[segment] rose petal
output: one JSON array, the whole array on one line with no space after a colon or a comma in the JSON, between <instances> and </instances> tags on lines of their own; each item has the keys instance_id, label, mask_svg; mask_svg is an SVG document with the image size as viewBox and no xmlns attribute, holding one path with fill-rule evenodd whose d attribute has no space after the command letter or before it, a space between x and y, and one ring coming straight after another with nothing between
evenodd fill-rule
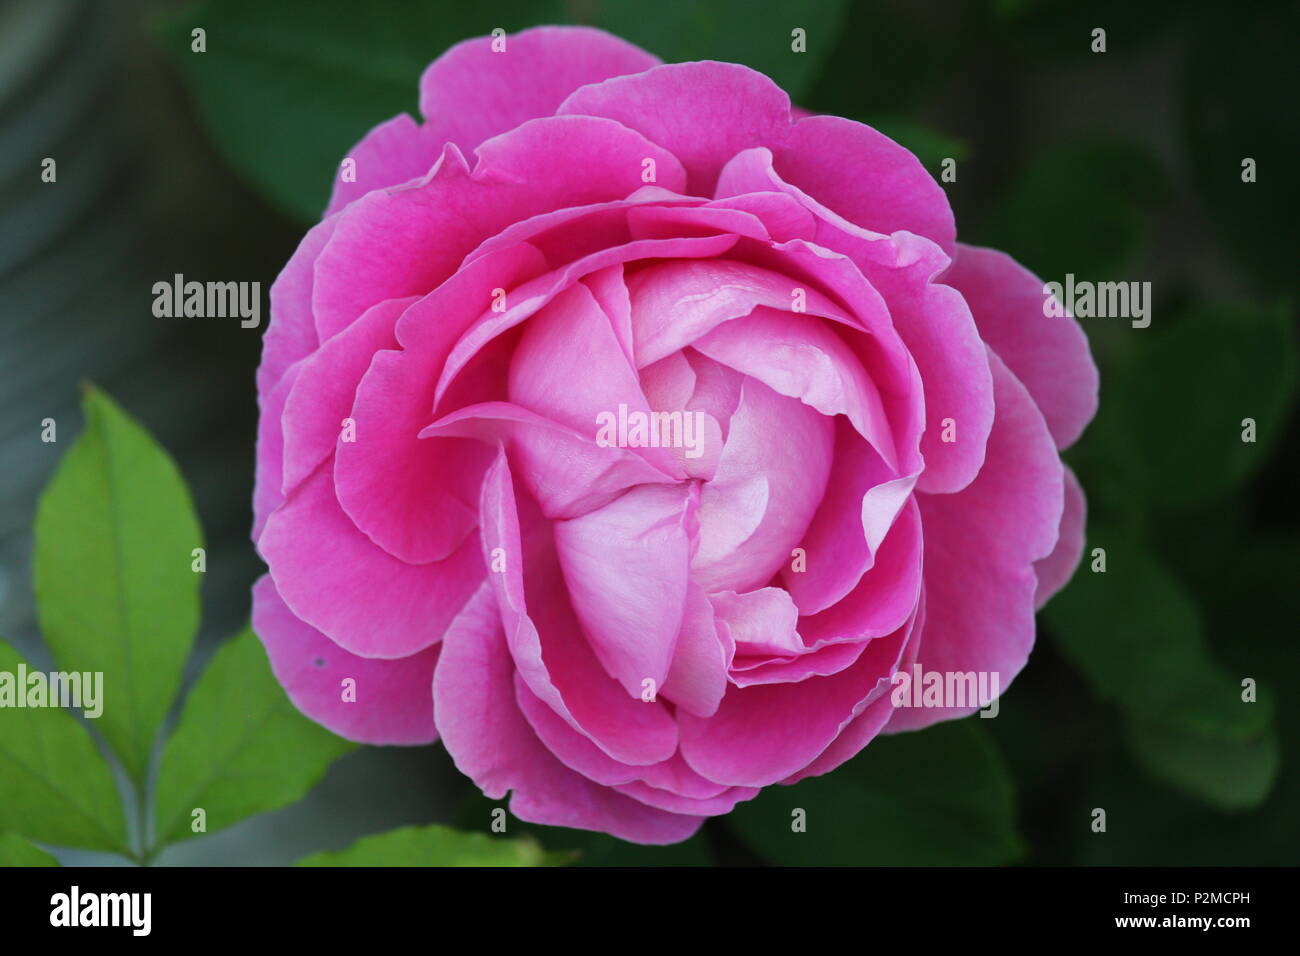
<instances>
[{"instance_id":1,"label":"rose petal","mask_svg":"<svg viewBox=\"0 0 1300 956\"><path fill-rule=\"evenodd\" d=\"M296 707L304 714L344 738L368 744L401 745L428 744L437 739L433 716L432 679L441 646L436 644L410 656L388 660L363 658L350 653L295 616L281 599L270 576L262 576L253 587L252 625L267 651L272 671ZM344 700L342 681L355 680L355 699Z\"/></svg>"}]
</instances>

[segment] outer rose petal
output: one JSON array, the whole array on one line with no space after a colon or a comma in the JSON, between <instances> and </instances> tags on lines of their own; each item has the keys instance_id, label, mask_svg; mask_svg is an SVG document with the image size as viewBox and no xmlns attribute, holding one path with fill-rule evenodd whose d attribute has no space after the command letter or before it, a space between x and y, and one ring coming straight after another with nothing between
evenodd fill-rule
<instances>
[{"instance_id":1,"label":"outer rose petal","mask_svg":"<svg viewBox=\"0 0 1300 956\"><path fill-rule=\"evenodd\" d=\"M628 840L649 844L669 844L690 838L703 822L703 816L688 816L655 809L569 770L540 742L515 703L514 684L516 670L505 639L494 595L484 588L449 627L433 682L434 719L445 746L460 770L476 782L486 795L496 800L513 790L510 806L515 816L530 822L603 831Z\"/></svg>"},{"instance_id":2,"label":"outer rose petal","mask_svg":"<svg viewBox=\"0 0 1300 956\"><path fill-rule=\"evenodd\" d=\"M813 116L797 123L781 148L773 150L775 167L783 179L850 221L884 235L904 230L933 240L951 256L954 249L956 230L952 212L945 192L911 152L869 126L834 116Z\"/></svg>"},{"instance_id":3,"label":"outer rose petal","mask_svg":"<svg viewBox=\"0 0 1300 956\"><path fill-rule=\"evenodd\" d=\"M257 546L269 566L278 591L296 615L354 654L365 657L404 658L437 642L446 626L474 591L485 572L477 537L471 536L446 560L420 565L406 564L381 549L356 528L338 504L331 481L331 460L296 488L269 518Z\"/></svg>"},{"instance_id":4,"label":"outer rose petal","mask_svg":"<svg viewBox=\"0 0 1300 956\"><path fill-rule=\"evenodd\" d=\"M408 657L386 660L354 656L296 617L282 601L269 575L261 577L253 588L252 626L266 648L273 672L296 707L305 715L347 739L370 744L426 744L438 739L433 720L431 681L440 652L437 644ZM356 681L356 701L343 702L339 682L346 677Z\"/></svg>"},{"instance_id":5,"label":"outer rose petal","mask_svg":"<svg viewBox=\"0 0 1300 956\"><path fill-rule=\"evenodd\" d=\"M334 178L332 192L325 214L329 216L340 210L354 200L375 189L393 186L424 176L438 159L445 141L436 127L430 124L420 125L404 112L372 128L350 151L344 161L353 160L352 172L355 178L350 181L343 179L342 166Z\"/></svg>"},{"instance_id":6,"label":"outer rose petal","mask_svg":"<svg viewBox=\"0 0 1300 956\"><path fill-rule=\"evenodd\" d=\"M450 48L425 70L420 82L420 110L441 141L454 141L467 155L485 140L514 128L528 120L554 114L565 98L582 86L627 74L639 73L660 64L659 58L606 32L594 28L542 26L502 38L505 48L499 53L492 49L498 38L488 36L469 39Z\"/></svg>"},{"instance_id":7,"label":"outer rose petal","mask_svg":"<svg viewBox=\"0 0 1300 956\"><path fill-rule=\"evenodd\" d=\"M1055 548L1051 554L1035 563L1035 569L1038 579L1035 601L1036 608L1040 608L1070 580L1082 556L1085 542L1086 502L1083 490L1071 469L1067 465L1064 469L1064 507L1061 519L1060 534Z\"/></svg>"},{"instance_id":8,"label":"outer rose petal","mask_svg":"<svg viewBox=\"0 0 1300 956\"><path fill-rule=\"evenodd\" d=\"M721 167L738 152L752 146L781 144L791 128L789 96L764 75L738 64L705 61L662 65L633 76L620 77L578 89L561 104L556 113L608 117L638 131L679 158L687 171L687 190L695 195L711 196Z\"/></svg>"},{"instance_id":9,"label":"outer rose petal","mask_svg":"<svg viewBox=\"0 0 1300 956\"><path fill-rule=\"evenodd\" d=\"M1098 405L1098 372L1089 350L1087 339L1077 320L1068 315L1044 315L1044 283L1002 251L959 245L955 261L938 280L959 290L969 305L982 338L1025 386L1039 406L1059 449L1073 444L1095 413Z\"/></svg>"},{"instance_id":10,"label":"outer rose petal","mask_svg":"<svg viewBox=\"0 0 1300 956\"><path fill-rule=\"evenodd\" d=\"M996 410L985 465L975 480L958 494L918 495L925 537L926 623L917 660L925 671L950 672L982 671L996 674L1003 693L1025 664L1035 636L1034 599L1037 582L1033 563L1049 554L1055 545L1062 516L1063 468L1043 418L1024 387L991 352ZM975 712L974 708L900 708L888 724L891 731L912 729Z\"/></svg>"}]
</instances>

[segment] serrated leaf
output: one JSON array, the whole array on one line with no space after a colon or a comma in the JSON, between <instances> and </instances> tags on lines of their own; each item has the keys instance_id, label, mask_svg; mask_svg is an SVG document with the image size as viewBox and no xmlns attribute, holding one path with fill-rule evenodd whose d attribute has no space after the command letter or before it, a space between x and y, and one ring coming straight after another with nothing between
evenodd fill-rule
<instances>
[{"instance_id":1,"label":"serrated leaf","mask_svg":"<svg viewBox=\"0 0 1300 956\"><path fill-rule=\"evenodd\" d=\"M58 707L20 708L7 701L0 711L0 828L47 844L127 853L127 836L122 803L110 769L89 734L68 712ZM0 640L0 675L10 675L15 682L21 666L31 670L13 648Z\"/></svg>"},{"instance_id":2,"label":"serrated leaf","mask_svg":"<svg viewBox=\"0 0 1300 956\"><path fill-rule=\"evenodd\" d=\"M138 424L102 392L87 387L83 402L87 427L65 455L39 502L35 528L34 574L38 613L46 641L62 670L103 672L104 710L96 725L134 779L142 779L159 729L173 701L198 623L200 574L191 571L192 549L203 546L202 535L188 491L172 459Z\"/></svg>"},{"instance_id":3,"label":"serrated leaf","mask_svg":"<svg viewBox=\"0 0 1300 956\"><path fill-rule=\"evenodd\" d=\"M13 833L0 833L0 867L56 867L60 864L54 857L25 839Z\"/></svg>"},{"instance_id":4,"label":"serrated leaf","mask_svg":"<svg viewBox=\"0 0 1300 956\"><path fill-rule=\"evenodd\" d=\"M220 648L187 697L180 720L164 750L159 773L155 805L155 838L159 846L200 835L192 830L193 810L204 810L206 832L214 832L250 816L284 807L299 800L316 784L333 761L356 746L307 719L296 710L273 675L262 646L252 631L248 629Z\"/></svg>"},{"instance_id":5,"label":"serrated leaf","mask_svg":"<svg viewBox=\"0 0 1300 956\"><path fill-rule=\"evenodd\" d=\"M464 832L440 825L406 827L364 838L342 851L316 853L298 862L297 866L442 866L525 867L562 865L568 861L570 855L545 852L537 842L529 837L510 839L493 838L482 833Z\"/></svg>"},{"instance_id":6,"label":"serrated leaf","mask_svg":"<svg viewBox=\"0 0 1300 956\"><path fill-rule=\"evenodd\" d=\"M1272 725L1273 705L1265 692L1254 702L1243 702L1240 679L1225 672L1210 656L1196 608L1175 579L1133 534L1094 525L1088 532L1087 554L1096 546L1106 549L1106 572L1094 573L1086 565L1047 608L1046 615L1058 645L1098 697L1118 706L1128 719L1130 742L1136 757L1155 775L1216 806L1232 809L1259 804L1268 794L1276 774L1279 753Z\"/></svg>"},{"instance_id":7,"label":"serrated leaf","mask_svg":"<svg viewBox=\"0 0 1300 956\"><path fill-rule=\"evenodd\" d=\"M418 81L425 67L453 44L499 27L511 33L532 25L563 20L561 3L508 0L491 4L409 4L392 0L292 0L270 4L260 0L201 2L170 14L160 23L160 33L200 105L200 112L219 150L238 173L285 212L305 222L318 219L325 206L338 165L352 146L371 128L404 111L417 117ZM192 29L205 29L206 52L192 52Z\"/></svg>"},{"instance_id":8,"label":"serrated leaf","mask_svg":"<svg viewBox=\"0 0 1300 956\"><path fill-rule=\"evenodd\" d=\"M775 863L790 865L992 865L1012 862L1024 852L1015 824L1016 806L1014 786L993 741L979 725L979 717L936 725L923 731L875 738L860 755L828 774L802 781L792 787L771 786L751 802L739 804L725 821L750 846ZM806 813L806 833L793 830L796 809Z\"/></svg>"}]
</instances>

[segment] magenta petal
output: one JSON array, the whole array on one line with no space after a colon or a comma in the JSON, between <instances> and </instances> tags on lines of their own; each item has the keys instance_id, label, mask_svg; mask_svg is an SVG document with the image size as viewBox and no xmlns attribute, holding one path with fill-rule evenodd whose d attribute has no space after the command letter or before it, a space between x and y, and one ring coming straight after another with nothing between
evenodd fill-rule
<instances>
[{"instance_id":1,"label":"magenta petal","mask_svg":"<svg viewBox=\"0 0 1300 956\"><path fill-rule=\"evenodd\" d=\"M1057 540L1063 507L1063 469L1044 419L1024 387L991 352L997 410L984 467L975 481L958 494L918 495L925 537L926 622L917 659L925 672L987 672L1003 693L1025 664L1035 636L1034 599L1038 584L1033 563L1051 553ZM891 730L906 730L973 713L974 708L901 708L889 725Z\"/></svg>"},{"instance_id":2,"label":"magenta petal","mask_svg":"<svg viewBox=\"0 0 1300 956\"><path fill-rule=\"evenodd\" d=\"M692 347L712 359L766 384L780 395L795 398L826 416L845 415L868 442L878 451L896 474L899 460L879 390L846 343L818 318L759 306L743 320L725 323L696 340Z\"/></svg>"},{"instance_id":3,"label":"magenta petal","mask_svg":"<svg viewBox=\"0 0 1300 956\"><path fill-rule=\"evenodd\" d=\"M733 786L763 787L784 779L801 770L821 754L868 705L885 693L905 640L902 632L872 642L853 666L830 676L813 678L794 684L762 684L729 690L717 713L706 721L687 713L679 713L682 756L693 769L708 779Z\"/></svg>"},{"instance_id":4,"label":"magenta petal","mask_svg":"<svg viewBox=\"0 0 1300 956\"><path fill-rule=\"evenodd\" d=\"M873 565L842 600L822 612L800 617L800 632L809 647L841 642L883 637L901 627L912 615L919 599L922 580L923 546L919 512L914 500L909 499L880 545Z\"/></svg>"},{"instance_id":5,"label":"magenta petal","mask_svg":"<svg viewBox=\"0 0 1300 956\"><path fill-rule=\"evenodd\" d=\"M687 192L711 197L717 176L726 161L741 150L758 145L773 146L784 142L791 128L789 97L766 76L738 64L705 61L662 65L633 76L626 76L583 87L570 95L558 109L558 113L608 117L640 132L678 157L688 172Z\"/></svg>"},{"instance_id":6,"label":"magenta petal","mask_svg":"<svg viewBox=\"0 0 1300 956\"><path fill-rule=\"evenodd\" d=\"M333 234L339 218L331 216L309 230L271 287L269 293L271 320L263 338L263 354L256 376L258 395L265 395L280 382L287 369L316 350L319 344L312 308L315 263Z\"/></svg>"},{"instance_id":7,"label":"magenta petal","mask_svg":"<svg viewBox=\"0 0 1300 956\"><path fill-rule=\"evenodd\" d=\"M690 582L687 589L684 614L667 680L660 689L661 694L679 707L700 717L708 717L715 713L726 691L731 654L719 634L712 605L700 585Z\"/></svg>"},{"instance_id":8,"label":"magenta petal","mask_svg":"<svg viewBox=\"0 0 1300 956\"><path fill-rule=\"evenodd\" d=\"M1046 557L1042 558L1035 563L1035 570L1038 580L1035 598L1035 608L1040 608L1070 580L1082 557L1085 543L1086 499L1078 480L1070 468L1066 466L1063 473L1064 481L1064 506L1060 524L1060 533L1054 550Z\"/></svg>"},{"instance_id":9,"label":"magenta petal","mask_svg":"<svg viewBox=\"0 0 1300 956\"><path fill-rule=\"evenodd\" d=\"M804 535L824 493L831 469L835 422L794 399L783 397L754 378L745 378L739 406L730 421L727 439L714 479L701 488L699 548L691 565L696 580L710 592L722 590L750 591L764 586L792 557L792 551Z\"/></svg>"},{"instance_id":10,"label":"magenta petal","mask_svg":"<svg viewBox=\"0 0 1300 956\"><path fill-rule=\"evenodd\" d=\"M484 551L490 566L505 567L488 574L498 601L512 658L528 688L568 723L620 763L639 765L654 764L671 756L676 749L676 726L662 704L630 696L601 666L582 633L567 596L547 523L534 524L527 554L508 462L503 451L488 471L483 484L481 525Z\"/></svg>"},{"instance_id":11,"label":"magenta petal","mask_svg":"<svg viewBox=\"0 0 1300 956\"><path fill-rule=\"evenodd\" d=\"M874 564L876 552L914 489L916 474L898 478L845 419L837 421L834 460L834 480L828 482L827 489L800 544L805 559L801 570L795 570L793 564L782 571L782 580L803 615L817 614L844 598Z\"/></svg>"},{"instance_id":12,"label":"magenta petal","mask_svg":"<svg viewBox=\"0 0 1300 956\"><path fill-rule=\"evenodd\" d=\"M781 588L767 587L744 593L727 590L712 594L709 598L718 621L725 624L735 642L737 659L748 656L762 657L800 654L805 648L797 632L798 611L787 593Z\"/></svg>"},{"instance_id":13,"label":"magenta petal","mask_svg":"<svg viewBox=\"0 0 1300 956\"><path fill-rule=\"evenodd\" d=\"M287 492L304 480L334 451L342 432L343 420L350 415L357 387L376 352L397 346L393 331L399 315L416 299L407 298L384 301L369 309L358 321L330 340L303 362L286 402L282 418L284 437L284 465L283 488Z\"/></svg>"},{"instance_id":14,"label":"magenta petal","mask_svg":"<svg viewBox=\"0 0 1300 956\"><path fill-rule=\"evenodd\" d=\"M457 549L477 524L479 485L492 453L465 439L419 437L433 414L436 380L459 333L490 309L493 288L500 282L508 286L535 275L544 266L538 254L526 244L486 256L467 267L404 312L395 333L402 349L376 352L356 389L350 415L355 424L356 442L338 442L334 478L339 503L359 529L390 554L412 564L441 560Z\"/></svg>"},{"instance_id":15,"label":"magenta petal","mask_svg":"<svg viewBox=\"0 0 1300 956\"><path fill-rule=\"evenodd\" d=\"M950 493L966 487L980 470L985 458L985 445L995 412L987 351L964 298L952 288L930 281L948 262L932 243L911 237L922 257L899 268L863 263L864 274L888 301L896 329L916 362L923 383L926 425L920 444L926 465L917 482L918 490L934 493Z\"/></svg>"},{"instance_id":16,"label":"magenta petal","mask_svg":"<svg viewBox=\"0 0 1300 956\"><path fill-rule=\"evenodd\" d=\"M301 369L300 363L290 367L273 388L259 391L258 397L259 411L255 460L255 482L253 500L253 518L252 540L256 542L264 529L267 518L283 501L284 436L282 426L282 417L286 402Z\"/></svg>"},{"instance_id":17,"label":"magenta petal","mask_svg":"<svg viewBox=\"0 0 1300 956\"><path fill-rule=\"evenodd\" d=\"M327 216L340 210L356 199L375 189L390 187L424 176L439 158L446 140L430 125L418 125L408 114L400 114L372 128L348 153L335 176L330 200L326 210ZM344 179L344 164L349 162L351 177Z\"/></svg>"},{"instance_id":18,"label":"magenta petal","mask_svg":"<svg viewBox=\"0 0 1300 956\"><path fill-rule=\"evenodd\" d=\"M773 149L775 168L782 178L851 222L880 233L911 232L937 242L950 256L954 251L956 228L946 193L912 153L879 132L860 123L834 116L815 116L798 121L782 147Z\"/></svg>"},{"instance_id":19,"label":"magenta petal","mask_svg":"<svg viewBox=\"0 0 1300 956\"><path fill-rule=\"evenodd\" d=\"M632 697L642 697L647 687L655 694L666 681L682 623L688 582L691 545L689 527L699 496L693 485L650 485L638 486L595 512L554 524L556 548L575 612L605 670L616 678Z\"/></svg>"},{"instance_id":20,"label":"magenta petal","mask_svg":"<svg viewBox=\"0 0 1300 956\"><path fill-rule=\"evenodd\" d=\"M436 130L440 140L454 142L468 155L481 143L528 120L553 115L564 99L580 87L617 76L642 72L660 63L660 59L606 32L592 28L544 26L500 38L489 36L473 38L454 45L426 69L420 81L420 110L430 128Z\"/></svg>"},{"instance_id":21,"label":"magenta petal","mask_svg":"<svg viewBox=\"0 0 1300 956\"><path fill-rule=\"evenodd\" d=\"M526 323L509 369L509 400L596 439L607 416L617 422L624 415L640 414L649 420L650 406L613 326L586 285L579 282L562 291ZM669 447L630 447L666 474L676 474L675 457Z\"/></svg>"},{"instance_id":22,"label":"magenta petal","mask_svg":"<svg viewBox=\"0 0 1300 956\"><path fill-rule=\"evenodd\" d=\"M490 589L483 589L448 628L433 681L434 719L443 742L458 768L475 782L489 798L498 799L513 790L510 807L518 818L535 823L603 831L634 842L650 844L674 843L691 837L705 818L662 812L613 791L565 767L538 739L514 702L515 668L504 637L496 602Z\"/></svg>"},{"instance_id":23,"label":"magenta petal","mask_svg":"<svg viewBox=\"0 0 1300 956\"><path fill-rule=\"evenodd\" d=\"M640 780L613 787L618 792L627 795L649 806L670 812L685 814L699 814L707 816L715 816L729 813L737 803L752 799L760 793L758 788L731 787L716 796L701 798L693 798L651 786Z\"/></svg>"},{"instance_id":24,"label":"magenta petal","mask_svg":"<svg viewBox=\"0 0 1300 956\"><path fill-rule=\"evenodd\" d=\"M322 341L339 332L378 300L425 294L445 280L483 240L521 219L564 207L622 199L639 187L642 159L656 159L660 183L669 188L683 183L684 175L674 157L639 134L605 118L566 116L531 120L480 145L472 174L457 148L450 144L425 178L398 187L370 192L339 212L335 231L316 261L312 303L316 326ZM582 168L583 176L573 176L574 168Z\"/></svg>"},{"instance_id":25,"label":"magenta petal","mask_svg":"<svg viewBox=\"0 0 1300 956\"><path fill-rule=\"evenodd\" d=\"M296 488L269 518L257 544L285 603L301 618L347 650L362 657L404 658L438 641L446 627L483 578L484 568L476 537L469 537L447 560L421 565L406 564L381 549L356 528L337 503L331 481L331 462L327 462Z\"/></svg>"},{"instance_id":26,"label":"magenta petal","mask_svg":"<svg viewBox=\"0 0 1300 956\"><path fill-rule=\"evenodd\" d=\"M409 745L430 743L437 739L433 716L432 681L440 646L434 645L408 657L387 660L363 658L350 653L295 616L282 601L270 576L262 576L253 587L252 625L267 651L272 670L296 707L305 715L347 739L369 744ZM355 699L343 700L343 680L355 680Z\"/></svg>"},{"instance_id":27,"label":"magenta petal","mask_svg":"<svg viewBox=\"0 0 1300 956\"><path fill-rule=\"evenodd\" d=\"M590 437L523 408L503 401L469 406L446 416L419 432L422 438L437 436L466 436L493 443L506 441L512 460L518 461L530 494L536 499L545 517L553 519L574 518L600 507L631 486L647 483L667 483L673 480L630 450L597 445Z\"/></svg>"},{"instance_id":28,"label":"magenta petal","mask_svg":"<svg viewBox=\"0 0 1300 956\"><path fill-rule=\"evenodd\" d=\"M637 367L646 367L683 348L727 322L745 316L763 306L786 311L795 303L798 290L806 293L806 309L811 315L837 319L847 325L857 325L852 317L817 289L801 289L800 284L782 273L731 260L711 259L656 263L636 272L628 279Z\"/></svg>"},{"instance_id":29,"label":"magenta petal","mask_svg":"<svg viewBox=\"0 0 1300 956\"><path fill-rule=\"evenodd\" d=\"M1043 282L1003 252L959 244L955 261L938 280L959 290L969 305L982 338L1025 386L1039 406L1059 449L1073 444L1095 413L1098 405L1099 376L1084 331L1071 315L1045 315L1046 296Z\"/></svg>"}]
</instances>

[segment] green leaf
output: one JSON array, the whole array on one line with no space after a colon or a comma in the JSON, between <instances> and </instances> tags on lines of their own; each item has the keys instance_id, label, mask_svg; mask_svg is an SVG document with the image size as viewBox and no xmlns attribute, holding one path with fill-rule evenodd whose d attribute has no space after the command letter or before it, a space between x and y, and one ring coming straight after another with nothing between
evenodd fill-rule
<instances>
[{"instance_id":1,"label":"green leaf","mask_svg":"<svg viewBox=\"0 0 1300 956\"><path fill-rule=\"evenodd\" d=\"M1256 805L1267 796L1278 767L1277 743L1272 726L1273 704L1264 689L1255 703L1243 702L1241 679L1227 673L1211 659L1196 608L1152 553L1134 535L1094 525L1089 531L1086 555L1096 546L1106 550L1107 571L1095 574L1086 566L1044 612L1061 649L1099 698L1117 705L1129 720L1130 742L1136 757L1155 775L1216 806L1231 809Z\"/></svg>"},{"instance_id":2,"label":"green leaf","mask_svg":"<svg viewBox=\"0 0 1300 956\"><path fill-rule=\"evenodd\" d=\"M1099 475L1095 487L1112 500L1141 502L1145 506L1167 510L1192 507L1229 492L1257 469L1287 432L1297 381L1297 349L1294 329L1285 308L1199 307L1186 315L1154 316L1151 328L1131 332L1130 353L1104 377L1102 406L1089 447L1088 477ZM1243 441L1243 420L1254 419L1255 441Z\"/></svg>"},{"instance_id":3,"label":"green leaf","mask_svg":"<svg viewBox=\"0 0 1300 956\"><path fill-rule=\"evenodd\" d=\"M8 833L0 833L0 867L56 867L60 864L53 856L16 834Z\"/></svg>"},{"instance_id":4,"label":"green leaf","mask_svg":"<svg viewBox=\"0 0 1300 956\"><path fill-rule=\"evenodd\" d=\"M1136 715L1130 721L1130 746L1152 774L1214 806L1227 810L1250 809L1261 805L1271 792L1280 765L1280 749L1277 736L1271 729L1242 739L1230 734L1201 733L1178 726L1170 726L1148 717Z\"/></svg>"},{"instance_id":5,"label":"green leaf","mask_svg":"<svg viewBox=\"0 0 1300 956\"><path fill-rule=\"evenodd\" d=\"M651 12L638 0L596 0L593 24L625 38L669 62L715 60L741 63L768 75L797 102L809 88L841 36L839 25L845 9L845 0L806 0L793 9L787 0L715 0L709 3L660 3ZM795 53L793 30L804 29L805 51Z\"/></svg>"},{"instance_id":6,"label":"green leaf","mask_svg":"<svg viewBox=\"0 0 1300 956\"><path fill-rule=\"evenodd\" d=\"M140 426L103 393L87 387L83 402L87 428L65 455L39 502L35 528L34 575L39 617L48 646L63 670L103 672L104 708L97 725L132 777L142 779L159 729L173 701L198 623L200 575L191 570L192 549L203 546L202 536L187 489L173 461Z\"/></svg>"},{"instance_id":7,"label":"green leaf","mask_svg":"<svg viewBox=\"0 0 1300 956\"><path fill-rule=\"evenodd\" d=\"M168 15L160 24L161 38L178 63L217 146L236 172L285 212L302 221L316 221L327 202L334 176L347 152L368 130L404 111L417 118L418 82L424 68L453 44L499 27L511 33L529 26L563 19L559 0L501 0L492 4L410 4L393 0L293 0L268 4L262 0L224 0L199 3ZM205 29L206 52L192 52L192 29Z\"/></svg>"},{"instance_id":8,"label":"green leaf","mask_svg":"<svg viewBox=\"0 0 1300 956\"><path fill-rule=\"evenodd\" d=\"M510 839L495 839L481 833L468 833L438 825L411 826L364 838L343 851L316 853L298 862L298 866L438 866L527 867L561 865L569 860L566 854L547 854L536 841L529 837Z\"/></svg>"},{"instance_id":9,"label":"green leaf","mask_svg":"<svg viewBox=\"0 0 1300 956\"><path fill-rule=\"evenodd\" d=\"M44 843L118 852L128 852L123 806L110 769L89 734L68 712L58 707L17 708L8 700L0 711L0 831L10 831ZM0 681L7 675L16 683L20 667L32 670L12 647L0 640Z\"/></svg>"},{"instance_id":10,"label":"green leaf","mask_svg":"<svg viewBox=\"0 0 1300 956\"><path fill-rule=\"evenodd\" d=\"M193 838L192 811L202 808L206 818L206 832L213 832L255 814L275 810L299 800L317 783L332 761L356 747L298 713L272 673L261 644L251 630L247 629L220 648L189 694L179 724L164 749L156 792L155 832L158 845Z\"/></svg>"},{"instance_id":11,"label":"green leaf","mask_svg":"<svg viewBox=\"0 0 1300 956\"><path fill-rule=\"evenodd\" d=\"M807 779L791 787L766 787L754 801L740 804L726 820L740 837L773 862L788 865L991 865L1011 862L1023 854L1023 845L1015 827L1016 804L1014 787L998 751L977 717L936 725L923 731L875 738L855 759L826 775ZM806 833L792 830L796 808L806 812Z\"/></svg>"}]
</instances>

